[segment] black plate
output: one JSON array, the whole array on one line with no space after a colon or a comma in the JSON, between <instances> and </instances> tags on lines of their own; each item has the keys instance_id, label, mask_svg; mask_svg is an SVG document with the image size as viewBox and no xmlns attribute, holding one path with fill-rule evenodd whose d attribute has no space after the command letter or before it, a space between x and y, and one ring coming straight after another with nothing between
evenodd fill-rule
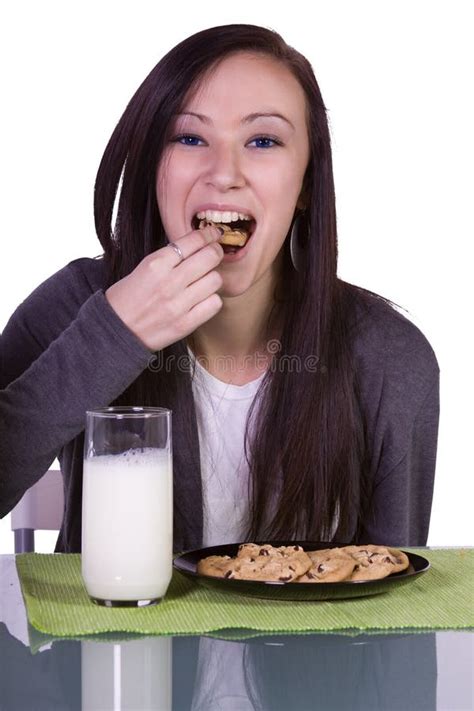
<instances>
[{"instance_id":1,"label":"black plate","mask_svg":"<svg viewBox=\"0 0 474 711\"><path fill-rule=\"evenodd\" d=\"M232 557L237 554L240 543L209 547L185 552L175 559L173 565L176 570L206 587L223 592L262 598L298 601L330 600L359 597L378 594L389 591L411 582L429 569L430 565L428 560L416 554L406 551L410 564L406 570L378 580L360 581L345 581L334 583L290 583L226 579L198 574L196 569L199 560L211 555L228 555ZM342 544L322 542L300 541L271 541L272 546L300 545L305 550L315 550L342 546Z\"/></svg>"}]
</instances>

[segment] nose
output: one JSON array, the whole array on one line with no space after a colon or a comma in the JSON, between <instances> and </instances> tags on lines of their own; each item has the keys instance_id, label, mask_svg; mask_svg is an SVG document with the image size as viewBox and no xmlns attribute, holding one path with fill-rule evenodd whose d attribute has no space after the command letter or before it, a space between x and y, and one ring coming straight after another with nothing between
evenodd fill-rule
<instances>
[{"instance_id":1,"label":"nose","mask_svg":"<svg viewBox=\"0 0 474 711\"><path fill-rule=\"evenodd\" d=\"M229 145L215 146L209 158L209 163L207 167L206 178L207 184L220 191L224 191L244 186L245 184L245 178L242 169L241 158L238 154L238 149Z\"/></svg>"}]
</instances>

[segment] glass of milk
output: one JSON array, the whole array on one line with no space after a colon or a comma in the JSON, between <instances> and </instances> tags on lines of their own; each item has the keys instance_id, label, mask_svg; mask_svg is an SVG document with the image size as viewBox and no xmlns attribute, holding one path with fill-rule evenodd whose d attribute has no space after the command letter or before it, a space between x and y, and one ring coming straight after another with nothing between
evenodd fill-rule
<instances>
[{"instance_id":1,"label":"glass of milk","mask_svg":"<svg viewBox=\"0 0 474 711\"><path fill-rule=\"evenodd\" d=\"M144 606L159 602L166 592L172 576L172 549L173 517L171 411L163 408L145 407L110 407L87 411L84 453L82 515L82 576L89 595L96 603L108 606Z\"/></svg>"}]
</instances>

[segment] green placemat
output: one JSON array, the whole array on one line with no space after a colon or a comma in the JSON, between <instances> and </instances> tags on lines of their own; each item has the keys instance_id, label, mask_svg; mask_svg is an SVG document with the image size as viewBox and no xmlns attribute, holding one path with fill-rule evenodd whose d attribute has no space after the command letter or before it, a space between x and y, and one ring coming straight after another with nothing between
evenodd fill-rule
<instances>
[{"instance_id":1,"label":"green placemat","mask_svg":"<svg viewBox=\"0 0 474 711\"><path fill-rule=\"evenodd\" d=\"M43 633L70 637L117 631L147 634L203 634L225 629L243 629L278 633L293 632L382 629L456 629L474 627L474 609L472 591L474 576L474 549L456 549L440 550L408 549L427 558L433 567L409 584L384 594L363 598L323 602L295 602L264 600L209 590L175 572L166 596L159 605L146 608L101 608L90 601L81 578L80 554L23 554L17 556L17 567L29 622Z\"/></svg>"}]
</instances>

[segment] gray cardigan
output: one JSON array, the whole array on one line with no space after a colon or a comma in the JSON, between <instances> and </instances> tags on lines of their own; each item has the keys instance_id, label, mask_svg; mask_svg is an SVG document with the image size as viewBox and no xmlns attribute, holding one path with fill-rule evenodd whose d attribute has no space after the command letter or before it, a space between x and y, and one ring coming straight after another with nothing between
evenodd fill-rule
<instances>
[{"instance_id":1,"label":"gray cardigan","mask_svg":"<svg viewBox=\"0 0 474 711\"><path fill-rule=\"evenodd\" d=\"M105 273L103 259L80 258L72 262L41 284L14 312L1 336L0 359L0 516L6 515L31 485L59 458L64 480L65 502L64 519L56 550L66 552L80 552L81 541L82 458L86 410L109 405L141 374L154 356L116 315L104 296ZM374 488L370 520L365 522L364 541L399 546L424 545L427 539L432 502L439 415L439 368L434 352L420 330L401 314L381 302L357 324L354 353L363 409L367 421ZM174 495L184 515L175 516L174 551L200 547L202 540L202 503L197 426L193 446L181 441L180 412L173 412L174 463ZM188 405L194 411L191 388L187 388Z\"/></svg>"}]
</instances>

